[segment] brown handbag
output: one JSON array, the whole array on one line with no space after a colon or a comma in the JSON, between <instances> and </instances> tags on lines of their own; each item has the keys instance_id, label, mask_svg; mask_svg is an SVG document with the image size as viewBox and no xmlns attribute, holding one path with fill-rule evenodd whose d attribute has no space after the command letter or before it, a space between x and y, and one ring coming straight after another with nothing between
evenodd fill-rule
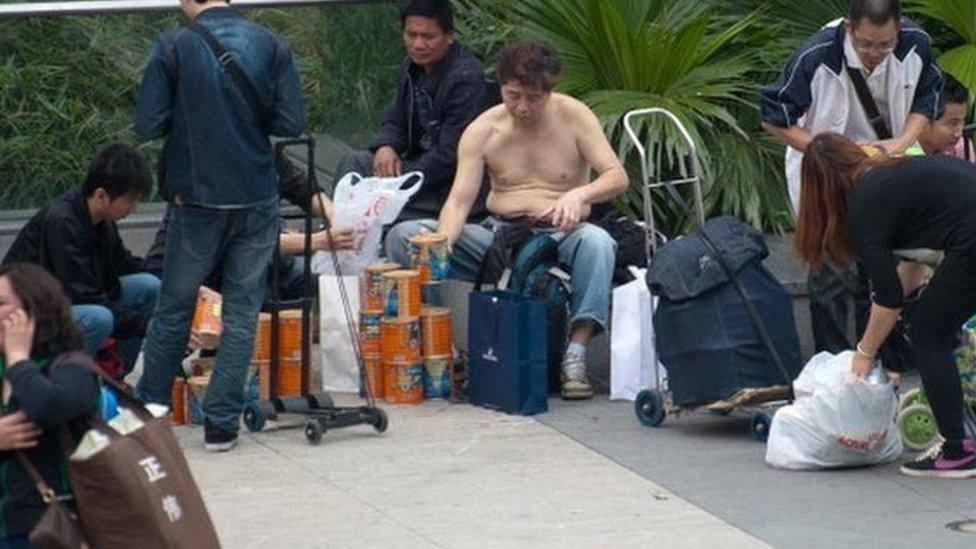
<instances>
[{"instance_id":1,"label":"brown handbag","mask_svg":"<svg viewBox=\"0 0 976 549\"><path fill-rule=\"evenodd\" d=\"M83 528L93 547L116 547L217 549L220 543L201 495L167 419L154 417L143 403L128 393L124 386L109 378L92 364L86 362L91 370L116 390L119 400L144 425L124 436L98 418L91 421L92 429L108 439L107 445L85 459L68 459L68 468Z\"/></svg>"},{"instance_id":2,"label":"brown handbag","mask_svg":"<svg viewBox=\"0 0 976 549\"><path fill-rule=\"evenodd\" d=\"M32 478L39 495L47 506L45 513L29 534L28 540L31 545L40 549L85 549L89 547L84 537L76 515L62 505L56 498L55 492L49 487L37 469L23 452L18 451L16 454L21 465Z\"/></svg>"}]
</instances>

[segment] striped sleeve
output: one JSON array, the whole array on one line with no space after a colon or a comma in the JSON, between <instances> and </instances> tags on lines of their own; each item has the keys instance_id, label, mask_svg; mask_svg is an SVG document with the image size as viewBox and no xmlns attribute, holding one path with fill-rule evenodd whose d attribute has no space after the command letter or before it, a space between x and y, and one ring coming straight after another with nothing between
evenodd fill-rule
<instances>
[{"instance_id":1,"label":"striped sleeve","mask_svg":"<svg viewBox=\"0 0 976 549\"><path fill-rule=\"evenodd\" d=\"M915 50L922 62L922 67L912 104L911 112L924 115L931 119L937 119L941 114L941 96L944 84L944 79L941 71L935 63L932 56L931 39L923 30L919 29L909 33L916 38Z\"/></svg>"},{"instance_id":2,"label":"striped sleeve","mask_svg":"<svg viewBox=\"0 0 976 549\"><path fill-rule=\"evenodd\" d=\"M795 52L775 82L760 89L760 108L763 121L778 127L788 127L797 125L799 120L807 111L812 101L811 82L818 66L832 42L826 41L807 45Z\"/></svg>"}]
</instances>

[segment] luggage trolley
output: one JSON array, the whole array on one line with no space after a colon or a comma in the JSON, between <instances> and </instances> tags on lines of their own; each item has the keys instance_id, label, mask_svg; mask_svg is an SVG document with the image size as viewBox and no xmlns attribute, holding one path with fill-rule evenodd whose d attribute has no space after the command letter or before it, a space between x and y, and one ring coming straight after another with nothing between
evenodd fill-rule
<instances>
[{"instance_id":1,"label":"luggage trolley","mask_svg":"<svg viewBox=\"0 0 976 549\"><path fill-rule=\"evenodd\" d=\"M269 381L269 399L249 401L244 407L243 416L245 427L252 432L261 432L268 421L276 421L279 414L291 414L307 416L305 424L283 425L278 428L293 428L304 427L304 434L309 443L317 445L326 431L360 424L370 425L379 433L386 431L388 424L387 414L376 405L367 383L363 383L367 405L354 407L336 407L331 397L325 392L312 392L310 385L311 349L310 333L312 306L311 287L312 281L311 266L312 204L308 203L304 216L304 251L303 295L299 300L281 301L279 288L280 248L276 242L272 272L272 295L268 305L271 313ZM279 397L278 376L280 365L279 349L280 343L280 311L301 309L301 396ZM302 138L283 140L276 143L276 155L291 146L304 145L307 149L308 189L309 202L319 193L315 172L314 152L315 140L309 136ZM360 369L361 380L363 375L362 359L351 308L341 281L339 286L350 332ZM335 252L330 252L336 262Z\"/></svg>"},{"instance_id":2,"label":"luggage trolley","mask_svg":"<svg viewBox=\"0 0 976 549\"><path fill-rule=\"evenodd\" d=\"M640 159L645 238L645 246L650 267L657 247L652 190L661 187L676 201L688 218L695 218L698 229L703 229L705 222L699 160L696 154L696 146L687 129L673 113L663 108L646 108L628 111L624 118L624 128ZM757 440L766 441L775 408L792 400L792 378L787 372L777 350L752 303L747 298L744 290L724 257L704 231L700 231L702 239L712 255L716 258L742 299L752 321L773 361L789 382L787 385L744 389L720 401L690 406L675 405L665 380L661 379L659 368L655 368L653 388L642 390L635 399L635 415L644 426L658 427L668 414L679 415L684 412L703 410L723 416L738 411L751 415L750 431ZM681 179L651 181L651 168L648 153L633 125L635 119L662 116L675 126L687 147L689 174ZM694 212L675 188L680 185L691 185L694 196Z\"/></svg>"}]
</instances>

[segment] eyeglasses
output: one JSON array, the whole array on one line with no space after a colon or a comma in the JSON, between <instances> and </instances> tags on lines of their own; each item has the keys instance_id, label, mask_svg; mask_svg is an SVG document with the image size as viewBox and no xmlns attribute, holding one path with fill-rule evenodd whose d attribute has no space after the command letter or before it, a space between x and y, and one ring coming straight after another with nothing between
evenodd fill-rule
<instances>
[{"instance_id":1,"label":"eyeglasses","mask_svg":"<svg viewBox=\"0 0 976 549\"><path fill-rule=\"evenodd\" d=\"M854 49L860 53L875 53L885 55L889 54L895 49L897 42L897 38L882 42L874 42L858 38L852 31L851 33L852 41Z\"/></svg>"}]
</instances>

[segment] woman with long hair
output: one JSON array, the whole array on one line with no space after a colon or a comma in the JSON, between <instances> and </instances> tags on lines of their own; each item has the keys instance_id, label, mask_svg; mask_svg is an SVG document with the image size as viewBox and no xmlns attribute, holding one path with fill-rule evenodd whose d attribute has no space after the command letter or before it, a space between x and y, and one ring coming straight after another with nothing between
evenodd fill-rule
<instances>
[{"instance_id":1,"label":"woman with long hair","mask_svg":"<svg viewBox=\"0 0 976 549\"><path fill-rule=\"evenodd\" d=\"M3 394L0 403L0 547L28 547L27 537L47 508L29 474L16 454L20 452L37 470L59 498L71 495L59 433L66 425L74 444L86 427L83 420L98 409L99 385L94 375L82 362L91 360L80 351L83 347L82 335L72 321L71 306L58 281L39 266L21 263L0 267L0 373Z\"/></svg>"},{"instance_id":2,"label":"woman with long hair","mask_svg":"<svg viewBox=\"0 0 976 549\"><path fill-rule=\"evenodd\" d=\"M798 256L817 270L827 261L843 266L855 259L865 271L871 284L872 304L866 330L857 344L851 370L861 377L869 372L876 353L897 322L907 290L898 275L899 253L903 250L930 249L944 252L944 257L916 305L913 316L908 321L918 369L944 442L901 467L902 473L913 476L964 478L976 476L976 445L965 439L963 397L959 373L952 357L961 325L976 313L976 171L969 163L947 156L888 158L882 153L863 148L840 134L826 133L813 138L802 163L801 196L795 243Z\"/></svg>"}]
</instances>

